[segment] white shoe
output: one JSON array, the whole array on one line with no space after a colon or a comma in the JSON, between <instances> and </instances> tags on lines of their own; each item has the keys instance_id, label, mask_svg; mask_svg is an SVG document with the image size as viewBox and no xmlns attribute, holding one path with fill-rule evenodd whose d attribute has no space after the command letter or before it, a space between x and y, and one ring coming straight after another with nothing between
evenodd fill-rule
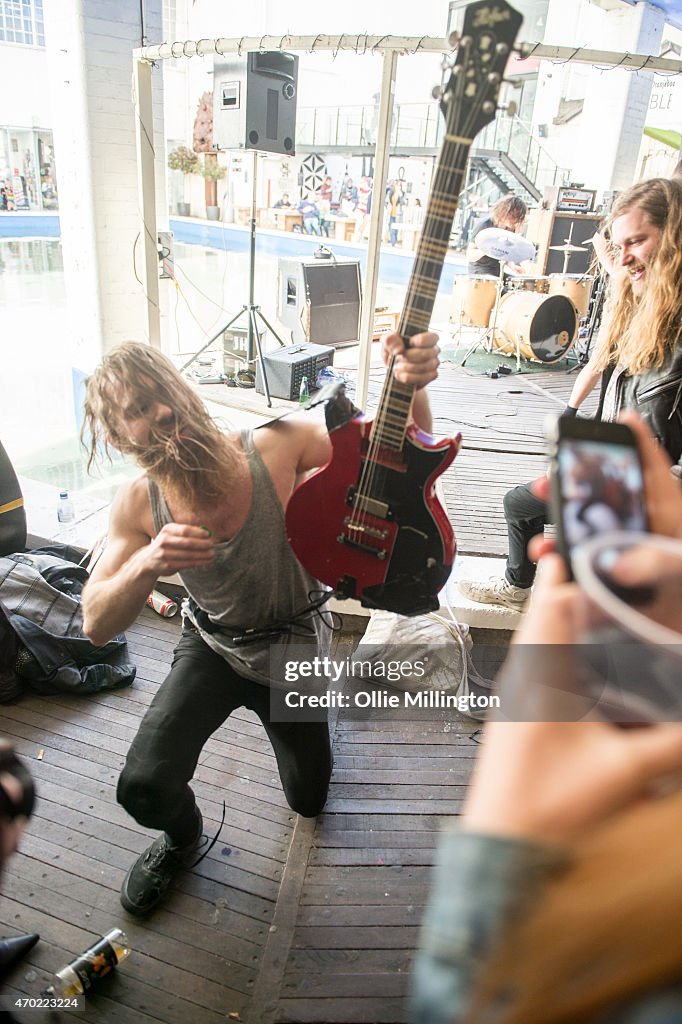
<instances>
[{"instance_id":1,"label":"white shoe","mask_svg":"<svg viewBox=\"0 0 682 1024\"><path fill-rule=\"evenodd\" d=\"M487 582L479 582L462 580L457 583L458 590L467 598L477 603L503 606L518 611L523 610L530 595L532 588L522 588L510 584L505 577L491 577Z\"/></svg>"}]
</instances>

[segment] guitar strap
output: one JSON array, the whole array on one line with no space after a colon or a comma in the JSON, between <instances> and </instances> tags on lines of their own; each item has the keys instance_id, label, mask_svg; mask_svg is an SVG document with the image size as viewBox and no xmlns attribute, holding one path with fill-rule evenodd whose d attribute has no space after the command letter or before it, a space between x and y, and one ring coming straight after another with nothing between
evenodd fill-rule
<instances>
[{"instance_id":1,"label":"guitar strap","mask_svg":"<svg viewBox=\"0 0 682 1024\"><path fill-rule=\"evenodd\" d=\"M346 385L344 380L337 380L329 383L314 394L303 407L306 411L325 403L325 419L328 432L332 432L362 413L347 396L345 390ZM260 429L301 411L301 407L297 407L256 426L254 429Z\"/></svg>"}]
</instances>

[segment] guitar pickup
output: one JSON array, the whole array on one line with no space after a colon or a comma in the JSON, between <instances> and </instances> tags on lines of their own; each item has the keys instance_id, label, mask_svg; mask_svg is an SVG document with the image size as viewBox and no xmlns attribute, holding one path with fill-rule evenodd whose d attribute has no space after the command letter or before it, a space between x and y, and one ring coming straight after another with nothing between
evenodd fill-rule
<instances>
[{"instance_id":1,"label":"guitar pickup","mask_svg":"<svg viewBox=\"0 0 682 1024\"><path fill-rule=\"evenodd\" d=\"M386 503L362 494L353 490L349 493L348 504L355 510L378 518L387 520L392 518L390 506Z\"/></svg>"}]
</instances>

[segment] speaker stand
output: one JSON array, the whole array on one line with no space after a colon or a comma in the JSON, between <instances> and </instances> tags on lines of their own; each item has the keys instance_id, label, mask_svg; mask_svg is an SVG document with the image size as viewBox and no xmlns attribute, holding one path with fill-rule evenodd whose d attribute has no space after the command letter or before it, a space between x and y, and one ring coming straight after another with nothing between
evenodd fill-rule
<instances>
[{"instance_id":1,"label":"speaker stand","mask_svg":"<svg viewBox=\"0 0 682 1024\"><path fill-rule=\"evenodd\" d=\"M179 369L183 373L214 341L234 324L245 313L247 317L247 363L252 364L257 360L261 371L265 396L268 407L273 407L271 399L258 328L258 317L274 336L281 347L286 347L284 342L262 313L259 306L255 304L255 263L256 241L257 163L258 153L254 149L252 169L252 190L250 228L249 271L249 301L207 342ZM254 352L258 353L254 359Z\"/></svg>"}]
</instances>

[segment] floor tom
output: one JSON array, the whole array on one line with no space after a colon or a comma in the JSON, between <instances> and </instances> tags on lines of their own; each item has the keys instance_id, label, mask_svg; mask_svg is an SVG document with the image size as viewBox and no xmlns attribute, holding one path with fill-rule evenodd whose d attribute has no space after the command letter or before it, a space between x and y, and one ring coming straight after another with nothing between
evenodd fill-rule
<instances>
[{"instance_id":1,"label":"floor tom","mask_svg":"<svg viewBox=\"0 0 682 1024\"><path fill-rule=\"evenodd\" d=\"M581 319L587 315L594 278L586 275L551 274L549 278L549 295L565 295L573 302Z\"/></svg>"}]
</instances>

